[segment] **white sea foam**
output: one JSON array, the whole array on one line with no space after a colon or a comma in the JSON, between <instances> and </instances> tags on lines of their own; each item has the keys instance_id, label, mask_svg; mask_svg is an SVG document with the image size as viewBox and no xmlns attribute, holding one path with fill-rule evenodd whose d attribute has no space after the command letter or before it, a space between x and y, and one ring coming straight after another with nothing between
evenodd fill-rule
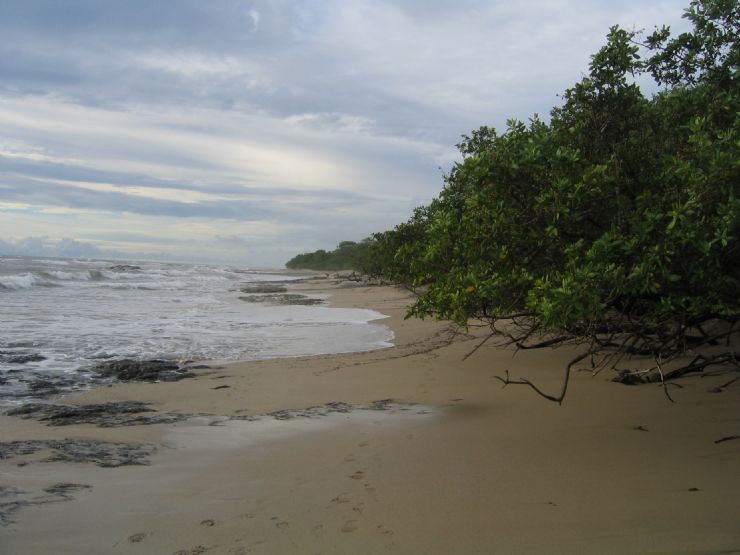
<instances>
[{"instance_id":1,"label":"white sea foam","mask_svg":"<svg viewBox=\"0 0 740 555\"><path fill-rule=\"evenodd\" d=\"M35 286L49 286L53 285L50 281L46 280L40 275L26 272L24 273L13 275L0 276L0 289L11 290L18 290L29 289Z\"/></svg>"},{"instance_id":2,"label":"white sea foam","mask_svg":"<svg viewBox=\"0 0 740 555\"><path fill-rule=\"evenodd\" d=\"M326 306L289 306L239 301L241 290L256 282L289 282L299 277L272 271L253 271L230 267L139 262L125 266L113 262L82 260L29 259L0 256L0 351L45 358L20 364L0 363L0 376L19 376L7 370L22 370L21 376L75 374L80 368L91 367L102 359L117 358L233 361L370 350L389 346L393 333L382 325L381 314L367 310L334 308Z\"/></svg>"}]
</instances>

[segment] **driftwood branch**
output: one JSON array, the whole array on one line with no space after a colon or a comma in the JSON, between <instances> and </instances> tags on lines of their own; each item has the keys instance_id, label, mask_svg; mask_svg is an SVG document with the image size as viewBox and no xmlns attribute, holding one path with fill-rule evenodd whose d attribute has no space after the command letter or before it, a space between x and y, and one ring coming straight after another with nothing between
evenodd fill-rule
<instances>
[{"instance_id":1,"label":"driftwood branch","mask_svg":"<svg viewBox=\"0 0 740 555\"><path fill-rule=\"evenodd\" d=\"M657 356L655 360L656 364L657 370L659 374L663 390L666 396L671 403L675 403L675 401L669 394L666 382L664 378L664 374L658 357Z\"/></svg>"},{"instance_id":2,"label":"driftwood branch","mask_svg":"<svg viewBox=\"0 0 740 555\"><path fill-rule=\"evenodd\" d=\"M562 335L546 340L533 344L526 344L522 342L517 342L516 347L523 350L536 349L553 346L564 342L572 338L566 335Z\"/></svg>"},{"instance_id":3,"label":"driftwood branch","mask_svg":"<svg viewBox=\"0 0 740 555\"><path fill-rule=\"evenodd\" d=\"M486 342L497 335L497 332L494 331L488 335L474 347L471 351L464 355L462 360L464 361L471 357L474 353L478 351Z\"/></svg>"},{"instance_id":4,"label":"driftwood branch","mask_svg":"<svg viewBox=\"0 0 740 555\"><path fill-rule=\"evenodd\" d=\"M740 435L732 435L730 436L726 436L714 441L715 444L723 443L724 442L733 440L740 439Z\"/></svg>"},{"instance_id":5,"label":"driftwood branch","mask_svg":"<svg viewBox=\"0 0 740 555\"><path fill-rule=\"evenodd\" d=\"M710 390L710 392L715 393L719 393L723 392L723 390L731 385L737 381L740 380L740 376L738 376L721 385L714 388Z\"/></svg>"},{"instance_id":6,"label":"driftwood branch","mask_svg":"<svg viewBox=\"0 0 740 555\"><path fill-rule=\"evenodd\" d=\"M572 367L579 362L593 354L590 350L577 356L569 362L566 366L560 393L557 396L548 394L543 391L531 381L525 378L515 379L511 379L508 368L505 372L507 377L495 376L493 377L501 382L506 386L511 384L516 385L524 385L528 386L541 396L548 400L561 404L566 394L569 383L569 380Z\"/></svg>"}]
</instances>

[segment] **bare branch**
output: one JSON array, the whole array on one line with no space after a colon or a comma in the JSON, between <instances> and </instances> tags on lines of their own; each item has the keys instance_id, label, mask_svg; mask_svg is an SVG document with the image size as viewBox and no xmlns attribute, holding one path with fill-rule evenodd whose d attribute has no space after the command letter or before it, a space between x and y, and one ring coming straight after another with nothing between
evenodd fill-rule
<instances>
[{"instance_id":1,"label":"bare branch","mask_svg":"<svg viewBox=\"0 0 740 555\"><path fill-rule=\"evenodd\" d=\"M656 357L655 360L661 383L665 394L668 399L671 403L675 403L675 401L670 395L668 391L664 377L663 371L660 362L659 357Z\"/></svg>"},{"instance_id":2,"label":"bare branch","mask_svg":"<svg viewBox=\"0 0 740 555\"><path fill-rule=\"evenodd\" d=\"M563 381L561 388L560 394L556 396L548 394L543 391L529 380L525 378L515 379L511 379L508 368L505 372L507 377L494 376L494 378L502 382L505 386L510 384L517 385L526 385L533 389L538 394L548 400L561 404L566 394L569 382L570 374L572 367L579 362L591 355L591 349L577 356L566 365Z\"/></svg>"},{"instance_id":3,"label":"bare branch","mask_svg":"<svg viewBox=\"0 0 740 555\"><path fill-rule=\"evenodd\" d=\"M463 356L463 362L469 358L489 340L497 335L497 331L493 331L488 335L473 348L470 352Z\"/></svg>"}]
</instances>

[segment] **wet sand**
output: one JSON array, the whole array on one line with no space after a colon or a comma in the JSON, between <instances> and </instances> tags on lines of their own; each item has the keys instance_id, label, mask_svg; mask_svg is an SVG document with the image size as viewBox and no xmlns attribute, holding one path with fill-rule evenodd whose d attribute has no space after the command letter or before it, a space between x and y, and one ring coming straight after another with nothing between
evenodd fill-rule
<instances>
[{"instance_id":1,"label":"wet sand","mask_svg":"<svg viewBox=\"0 0 740 555\"><path fill-rule=\"evenodd\" d=\"M396 335L394 348L366 353L249 362L198 371L198 377L174 383L120 384L65 398L64 403L95 403L138 400L150 403L161 413L201 414L177 424L102 428L86 425L50 427L36 421L0 416L0 441L78 439L149 445L155 450L145 465L102 468L90 463L40 462L46 451L0 459L0 486L5 487L0 504L23 503L7 513L10 523L0 527L0 553L262 554L628 553L740 553L740 440L715 441L740 434L740 381L719 393L708 392L730 377L687 377L671 392L677 403L669 403L659 385L627 386L610 382L611 375L576 372L563 407L544 400L525 387L502 387L494 377L508 369L553 392L559 388L563 365L574 353L567 349L514 352L488 343L465 361L484 331L464 333L444 323L402 319L409 294L393 287L374 287L318 280L298 287L329 294L333 305L372 308L390 317L377 323L390 326ZM59 484L78 484L67 489L43 491ZM290 408L299 412L271 414Z\"/></svg>"}]
</instances>

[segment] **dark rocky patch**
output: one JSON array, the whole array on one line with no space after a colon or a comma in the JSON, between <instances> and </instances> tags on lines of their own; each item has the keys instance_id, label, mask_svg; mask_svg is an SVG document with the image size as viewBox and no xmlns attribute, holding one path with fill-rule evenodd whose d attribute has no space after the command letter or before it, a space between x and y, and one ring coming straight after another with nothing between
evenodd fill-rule
<instances>
[{"instance_id":1,"label":"dark rocky patch","mask_svg":"<svg viewBox=\"0 0 740 555\"><path fill-rule=\"evenodd\" d=\"M246 293L252 294L259 293L283 293L287 291L286 286L272 283L261 283L248 286L240 289L241 292Z\"/></svg>"},{"instance_id":2,"label":"dark rocky patch","mask_svg":"<svg viewBox=\"0 0 740 555\"><path fill-rule=\"evenodd\" d=\"M276 419L281 420L288 420L296 418L311 418L325 416L334 413L348 413L354 410L373 410L382 411L389 410L393 404L392 399L385 399L372 402L368 405L352 405L341 402L331 402L324 405L315 406L302 409L293 409L276 411L266 414L266 416L271 416Z\"/></svg>"},{"instance_id":3,"label":"dark rocky patch","mask_svg":"<svg viewBox=\"0 0 740 555\"><path fill-rule=\"evenodd\" d=\"M240 415L230 416L220 420L213 421L210 425L215 426L221 425L226 421L234 420L237 421L256 421L266 416L274 418L278 420L290 420L298 418L313 418L327 416L334 413L348 413L358 410L366 410L385 411L394 408L401 410L408 410L413 405L398 405L391 399L380 400L364 405L354 405L342 402L330 402L323 405L313 406L301 409L288 409L276 411L258 415ZM246 410L236 412L246 412Z\"/></svg>"},{"instance_id":4,"label":"dark rocky patch","mask_svg":"<svg viewBox=\"0 0 740 555\"><path fill-rule=\"evenodd\" d=\"M128 537L128 541L131 543L139 543L143 541L147 536L147 534L143 532L141 532L132 535Z\"/></svg>"},{"instance_id":5,"label":"dark rocky patch","mask_svg":"<svg viewBox=\"0 0 740 555\"><path fill-rule=\"evenodd\" d=\"M76 491L92 489L92 486L85 484L80 484L64 482L62 483L58 483L54 485L44 489L45 492L54 495L58 495L71 498L69 494Z\"/></svg>"},{"instance_id":6,"label":"dark rocky patch","mask_svg":"<svg viewBox=\"0 0 740 555\"><path fill-rule=\"evenodd\" d=\"M10 364L24 364L30 362L37 362L45 360L47 358L39 354L29 353L21 353L6 351L0 351L0 362Z\"/></svg>"},{"instance_id":7,"label":"dark rocky patch","mask_svg":"<svg viewBox=\"0 0 740 555\"><path fill-rule=\"evenodd\" d=\"M104 442L94 440L72 439L68 438L61 440L23 440L8 442L0 442L0 460L6 460L22 455L34 454L43 450L51 451L50 456L40 462L62 462L91 463L101 467L110 468L129 465L150 465L149 457L156 452L155 444L119 443Z\"/></svg>"},{"instance_id":8,"label":"dark rocky patch","mask_svg":"<svg viewBox=\"0 0 740 555\"><path fill-rule=\"evenodd\" d=\"M43 377L37 376L27 381L28 392L29 396L40 398L47 397L71 390L80 385L79 381L76 381L65 377L53 376Z\"/></svg>"},{"instance_id":9,"label":"dark rocky patch","mask_svg":"<svg viewBox=\"0 0 740 555\"><path fill-rule=\"evenodd\" d=\"M38 372L29 373L16 369L9 369L0 380L0 385L8 386L0 389L0 399L40 399L86 388L94 381L87 372L81 371L73 375Z\"/></svg>"},{"instance_id":10,"label":"dark rocky patch","mask_svg":"<svg viewBox=\"0 0 740 555\"><path fill-rule=\"evenodd\" d=\"M228 421L243 421L252 422L260 420L260 416L250 415L234 415L227 418ZM214 426L223 425L223 421L213 421L208 425Z\"/></svg>"},{"instance_id":11,"label":"dark rocky patch","mask_svg":"<svg viewBox=\"0 0 740 555\"><path fill-rule=\"evenodd\" d=\"M118 265L114 265L107 268L112 271L126 272L133 271L137 271L142 270L140 266L124 264L120 264Z\"/></svg>"},{"instance_id":12,"label":"dark rocky patch","mask_svg":"<svg viewBox=\"0 0 740 555\"><path fill-rule=\"evenodd\" d=\"M163 381L168 382L177 381L195 376L187 367L181 368L178 364L171 361L157 360L138 361L131 359L118 360L103 362L92 370L101 377L115 379L126 382L138 381L151 382L158 382Z\"/></svg>"},{"instance_id":13,"label":"dark rocky patch","mask_svg":"<svg viewBox=\"0 0 740 555\"><path fill-rule=\"evenodd\" d=\"M0 486L0 526L6 526L14 521L12 519L12 514L23 506L28 505L28 502L22 497L25 492L15 487L4 486Z\"/></svg>"},{"instance_id":14,"label":"dark rocky patch","mask_svg":"<svg viewBox=\"0 0 740 555\"><path fill-rule=\"evenodd\" d=\"M240 296L239 299L246 302L255 303L263 303L283 305L297 305L310 306L323 304L324 300L309 297L304 295L283 293L285 294L272 294L256 295Z\"/></svg>"},{"instance_id":15,"label":"dark rocky patch","mask_svg":"<svg viewBox=\"0 0 740 555\"><path fill-rule=\"evenodd\" d=\"M389 410L394 403L393 399L384 399L380 400L373 401L370 405L360 407L367 410L373 410L382 411Z\"/></svg>"},{"instance_id":16,"label":"dark rocky patch","mask_svg":"<svg viewBox=\"0 0 740 555\"><path fill-rule=\"evenodd\" d=\"M13 522L12 515L22 507L35 506L46 504L73 500L71 493L82 490L91 489L91 486L85 484L59 483L44 489L43 492L32 493L24 491L14 487L4 487L0 486L0 526L7 526Z\"/></svg>"},{"instance_id":17,"label":"dark rocky patch","mask_svg":"<svg viewBox=\"0 0 740 555\"><path fill-rule=\"evenodd\" d=\"M140 413L157 412L147 404L135 401L126 401L100 404L78 405L71 405L40 403L29 403L17 408L8 410L5 414L28 419L34 419L45 422L50 426L61 426L79 424L91 424L104 428L138 425L167 424L184 420L193 416L188 414L160 414L149 416L145 416Z\"/></svg>"}]
</instances>

